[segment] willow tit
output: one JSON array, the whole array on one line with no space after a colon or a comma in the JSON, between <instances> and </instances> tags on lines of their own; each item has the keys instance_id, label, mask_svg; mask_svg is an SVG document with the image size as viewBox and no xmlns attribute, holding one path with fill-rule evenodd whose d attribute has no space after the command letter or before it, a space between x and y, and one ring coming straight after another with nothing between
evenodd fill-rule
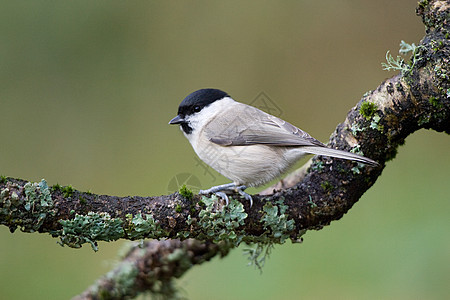
<instances>
[{"instance_id":1,"label":"willow tit","mask_svg":"<svg viewBox=\"0 0 450 300\"><path fill-rule=\"evenodd\" d=\"M233 181L232 183L213 187L207 190L201 190L199 194L207 194L214 193L225 199L228 205L228 198L223 191L236 191L252 203L252 197L243 191L248 187L259 186L276 178L306 154L312 154L328 156L361 162L373 166L378 166L377 162L366 157L345 151L329 148L300 129L279 118L264 112L254 107L235 101L226 93L217 89L200 89L187 96L179 106L177 116L170 120L169 124L179 124L182 131L191 144L195 152L204 162L223 175Z\"/></svg>"}]
</instances>

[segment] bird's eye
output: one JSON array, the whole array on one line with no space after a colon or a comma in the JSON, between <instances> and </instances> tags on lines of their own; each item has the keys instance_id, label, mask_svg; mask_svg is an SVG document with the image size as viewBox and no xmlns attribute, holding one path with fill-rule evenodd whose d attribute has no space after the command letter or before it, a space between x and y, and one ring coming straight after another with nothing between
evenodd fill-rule
<instances>
[{"instance_id":1,"label":"bird's eye","mask_svg":"<svg viewBox=\"0 0 450 300\"><path fill-rule=\"evenodd\" d=\"M195 106L194 108L194 112L199 112L201 110L200 106Z\"/></svg>"}]
</instances>

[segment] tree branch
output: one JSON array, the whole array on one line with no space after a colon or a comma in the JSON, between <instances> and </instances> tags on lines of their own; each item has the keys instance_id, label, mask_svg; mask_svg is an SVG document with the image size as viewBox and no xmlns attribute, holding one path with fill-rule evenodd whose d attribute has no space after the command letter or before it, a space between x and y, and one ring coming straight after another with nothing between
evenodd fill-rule
<instances>
[{"instance_id":1,"label":"tree branch","mask_svg":"<svg viewBox=\"0 0 450 300\"><path fill-rule=\"evenodd\" d=\"M193 265L198 264L209 260L217 254L225 255L229 251L224 251L223 245L216 244L209 242L201 242L197 240L189 239L182 241L176 240L152 241L147 241L138 246L132 247L118 266L99 280L82 294L74 298L78 300L85 299L123 299L125 295L130 298L137 296L140 292L149 291L155 294L161 294L171 299L176 295L176 290L172 283L174 278L178 278Z\"/></svg>"},{"instance_id":2,"label":"tree branch","mask_svg":"<svg viewBox=\"0 0 450 300\"><path fill-rule=\"evenodd\" d=\"M177 277L187 270L183 263L196 264L243 242L282 243L289 238L293 241L299 241L306 230L319 229L333 221L341 218L375 182L382 171L386 162L394 158L398 147L408 135L423 128L450 133L450 41L450 6L447 1L422 1L416 11L421 16L426 27L426 34L418 47L411 47L412 55L408 64L399 60L394 67L402 69L399 74L385 81L375 90L366 94L348 114L344 122L338 125L329 142L329 146L361 153L379 162L381 166L377 168L366 167L357 163L325 157L314 157L307 171L283 181L282 190L276 190L270 195L253 195L254 206L234 200L226 207L214 198L202 198L185 190L180 193L155 197L119 197L93 194L59 186L48 187L45 181L33 183L22 180L3 177L0 181L0 223L8 227L13 232L17 227L26 232L46 232L60 239L62 245L78 247L87 242L96 250L98 241L112 241L120 238L134 240L147 238L158 239L173 239L160 242L149 242L145 244L146 252L141 256L132 251L120 267L99 281L96 286L82 295L82 299L97 299L105 290L112 295L114 289L120 289L112 278L117 278L125 265L134 279L131 286L155 291L155 282L168 282L168 278ZM149 278L143 270L163 265L166 271ZM176 253L191 253L187 262L184 254L172 265L168 256L174 257ZM202 243L190 239L206 241Z\"/></svg>"}]
</instances>

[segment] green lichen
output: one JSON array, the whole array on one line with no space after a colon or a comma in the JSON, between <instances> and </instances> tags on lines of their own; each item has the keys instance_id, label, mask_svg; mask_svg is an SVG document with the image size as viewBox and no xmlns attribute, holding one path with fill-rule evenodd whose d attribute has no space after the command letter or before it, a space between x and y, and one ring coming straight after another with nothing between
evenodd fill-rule
<instances>
[{"instance_id":1,"label":"green lichen","mask_svg":"<svg viewBox=\"0 0 450 300\"><path fill-rule=\"evenodd\" d=\"M324 170L324 165L323 161L316 161L315 163L311 165L310 169L315 172L322 172L320 171Z\"/></svg>"},{"instance_id":2,"label":"green lichen","mask_svg":"<svg viewBox=\"0 0 450 300\"><path fill-rule=\"evenodd\" d=\"M180 238L182 240L186 239L190 237L190 232L188 231L180 231L178 232L177 233L177 238ZM190 215L189 214L187 222L188 224L192 224L192 220Z\"/></svg>"},{"instance_id":3,"label":"green lichen","mask_svg":"<svg viewBox=\"0 0 450 300\"><path fill-rule=\"evenodd\" d=\"M151 238L160 238L165 235L165 231L161 227L158 222L154 220L153 216L150 214L145 214L145 219L140 212L134 216L128 213L126 216L128 223L125 230L128 237L134 240L138 239Z\"/></svg>"},{"instance_id":4,"label":"green lichen","mask_svg":"<svg viewBox=\"0 0 450 300\"><path fill-rule=\"evenodd\" d=\"M410 51L413 55L416 51L417 47L414 43L410 44L407 43L403 40L401 40L400 45L399 53L405 55L409 53Z\"/></svg>"},{"instance_id":5,"label":"green lichen","mask_svg":"<svg viewBox=\"0 0 450 300\"><path fill-rule=\"evenodd\" d=\"M28 182L22 187L14 183L8 183L8 188L3 188L0 193L0 212L2 223L3 224L9 227L10 231L13 232L19 227L23 232L34 232L40 229L46 218L48 216L54 215L53 202L50 191L46 182L43 178L40 183L36 183ZM23 190L23 194L21 193L21 189Z\"/></svg>"},{"instance_id":6,"label":"green lichen","mask_svg":"<svg viewBox=\"0 0 450 300\"><path fill-rule=\"evenodd\" d=\"M351 170L354 175L358 175L361 174L361 168L358 164L358 166L353 167Z\"/></svg>"},{"instance_id":7,"label":"green lichen","mask_svg":"<svg viewBox=\"0 0 450 300\"><path fill-rule=\"evenodd\" d=\"M401 56L397 56L394 58L387 50L386 57L386 63L382 63L383 69L388 71L395 70L400 71L404 74L409 73L413 68L422 58L420 55L420 51L424 46L417 46L413 43L409 44L402 40L400 44L399 54L405 55L411 52L411 58L407 64Z\"/></svg>"},{"instance_id":8,"label":"green lichen","mask_svg":"<svg viewBox=\"0 0 450 300\"><path fill-rule=\"evenodd\" d=\"M289 220L286 212L289 207L285 205L282 199L280 199L275 202L275 206L272 202L267 202L263 207L264 216L260 219L263 224L263 227L272 239L276 239L280 244L284 243L289 237L291 233L294 228L295 222L291 219Z\"/></svg>"},{"instance_id":9,"label":"green lichen","mask_svg":"<svg viewBox=\"0 0 450 300\"><path fill-rule=\"evenodd\" d=\"M387 50L385 58L386 58L386 62L381 63L383 67L383 70L392 71L398 71L405 72L409 71L409 66L405 64L404 59L400 56L396 56L396 58L395 58L391 55L389 50Z\"/></svg>"},{"instance_id":10,"label":"green lichen","mask_svg":"<svg viewBox=\"0 0 450 300\"><path fill-rule=\"evenodd\" d=\"M361 128L359 124L355 122L356 123L353 123L350 129L353 135L356 136L359 132L363 132L365 129L366 128Z\"/></svg>"},{"instance_id":11,"label":"green lichen","mask_svg":"<svg viewBox=\"0 0 450 300\"><path fill-rule=\"evenodd\" d=\"M367 101L362 103L359 111L362 116L366 118L366 120L370 120L378 108L377 108L376 104Z\"/></svg>"},{"instance_id":12,"label":"green lichen","mask_svg":"<svg viewBox=\"0 0 450 300\"><path fill-rule=\"evenodd\" d=\"M51 192L48 186L46 181L43 179L38 183L41 196L39 197L41 206L46 207L53 206L53 201L51 196Z\"/></svg>"},{"instance_id":13,"label":"green lichen","mask_svg":"<svg viewBox=\"0 0 450 300\"><path fill-rule=\"evenodd\" d=\"M175 210L175 212L180 213L182 212L182 206L179 204L177 204Z\"/></svg>"},{"instance_id":14,"label":"green lichen","mask_svg":"<svg viewBox=\"0 0 450 300\"><path fill-rule=\"evenodd\" d=\"M356 166L352 167L352 169L351 170L354 175L358 175L361 174L365 166L365 164L358 162L357 162ZM350 152L364 156L364 154L362 150L361 151L361 146L358 144L357 143L350 151Z\"/></svg>"},{"instance_id":15,"label":"green lichen","mask_svg":"<svg viewBox=\"0 0 450 300\"><path fill-rule=\"evenodd\" d=\"M198 237L201 239L211 239L215 242L224 241L236 246L240 244L244 237L244 234L239 231L238 228L243 225L245 220L248 216L244 209L243 204L231 197L230 197L228 206L218 207L217 197L214 195L210 198L202 197L201 201L206 207L200 211L197 219L195 219L188 217L188 224L197 223L205 234Z\"/></svg>"},{"instance_id":16,"label":"green lichen","mask_svg":"<svg viewBox=\"0 0 450 300\"><path fill-rule=\"evenodd\" d=\"M60 232L60 243L62 246L66 245L75 248L80 248L85 243L90 243L93 250L97 252L98 248L97 241L111 241L116 240L124 236L124 231L122 227L123 221L119 218L112 218L109 214L104 212L100 213L89 212L87 215L82 215L76 214L74 218L69 220L60 220L59 222L63 227Z\"/></svg>"},{"instance_id":17,"label":"green lichen","mask_svg":"<svg viewBox=\"0 0 450 300\"><path fill-rule=\"evenodd\" d=\"M192 200L194 193L190 190L189 190L185 184L180 188L179 192L180 194L181 195L188 200Z\"/></svg>"},{"instance_id":18,"label":"green lichen","mask_svg":"<svg viewBox=\"0 0 450 300\"><path fill-rule=\"evenodd\" d=\"M253 266L257 269L262 273L262 268L263 268L266 261L269 257L274 247L274 243L265 244L257 243L255 247L253 248L245 248L243 251L249 261L248 266Z\"/></svg>"},{"instance_id":19,"label":"green lichen","mask_svg":"<svg viewBox=\"0 0 450 300\"><path fill-rule=\"evenodd\" d=\"M311 195L309 195L309 199L307 203L309 204L311 208L316 208L317 206L317 204L313 202Z\"/></svg>"},{"instance_id":20,"label":"green lichen","mask_svg":"<svg viewBox=\"0 0 450 300\"><path fill-rule=\"evenodd\" d=\"M361 149L361 145L359 144L355 144L357 145L354 145L350 151L352 153L358 154L364 156L364 154L362 150Z\"/></svg>"},{"instance_id":21,"label":"green lichen","mask_svg":"<svg viewBox=\"0 0 450 300\"><path fill-rule=\"evenodd\" d=\"M268 202L263 206L264 214L260 221L262 222L265 234L261 235L257 241L255 248L248 248L244 249L244 253L248 256L249 265L253 266L261 272L264 265L274 247L275 242L282 244L289 238L291 233L294 229L295 223L293 219L289 220L286 213L288 206L284 204L283 198L274 202L276 203Z\"/></svg>"},{"instance_id":22,"label":"green lichen","mask_svg":"<svg viewBox=\"0 0 450 300\"><path fill-rule=\"evenodd\" d=\"M380 122L381 118L378 114L375 114L373 117L369 127L372 129L376 130L382 133L384 130L384 126L378 123Z\"/></svg>"},{"instance_id":23,"label":"green lichen","mask_svg":"<svg viewBox=\"0 0 450 300\"><path fill-rule=\"evenodd\" d=\"M222 243L224 249L226 249L238 246L241 242L252 244L257 244L252 248L247 248L243 251L248 255L251 265L261 269L272 248L274 243L283 243L290 238L295 228L295 221L289 218L286 213L289 207L284 204L284 199L280 199L274 202L267 202L262 209L263 215L260 220L264 230L264 232L258 236L248 236L245 231L240 229L248 215L245 211L242 203L230 197L228 206L223 206L217 201L217 197L214 195L209 198L202 196L201 201L203 208L199 213L197 217L187 216L187 224L192 226L201 230L196 239L211 240L216 243ZM182 239L190 237L190 232L187 231L183 232L178 232L177 237ZM305 233L299 232L298 237Z\"/></svg>"},{"instance_id":24,"label":"green lichen","mask_svg":"<svg viewBox=\"0 0 450 300\"><path fill-rule=\"evenodd\" d=\"M7 182L7 177L2 175L0 177L0 184L3 184Z\"/></svg>"},{"instance_id":25,"label":"green lichen","mask_svg":"<svg viewBox=\"0 0 450 300\"><path fill-rule=\"evenodd\" d=\"M37 201L41 207L48 207L53 206L53 203L50 190L44 178L38 183L33 183L29 182L24 185L24 192L26 197L25 202L25 210L30 211L35 205Z\"/></svg>"}]
</instances>

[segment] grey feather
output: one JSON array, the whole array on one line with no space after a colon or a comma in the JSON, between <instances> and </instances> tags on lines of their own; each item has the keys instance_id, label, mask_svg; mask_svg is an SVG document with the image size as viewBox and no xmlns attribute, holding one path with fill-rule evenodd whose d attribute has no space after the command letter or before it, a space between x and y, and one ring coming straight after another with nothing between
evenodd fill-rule
<instances>
[{"instance_id":1,"label":"grey feather","mask_svg":"<svg viewBox=\"0 0 450 300\"><path fill-rule=\"evenodd\" d=\"M209 140L217 144L224 146L239 146L260 144L276 146L324 146L321 142L315 139L305 132L291 124L274 116L268 114L256 108L240 103L236 104L245 108L234 109L217 117L205 127L205 133Z\"/></svg>"},{"instance_id":2,"label":"grey feather","mask_svg":"<svg viewBox=\"0 0 450 300\"><path fill-rule=\"evenodd\" d=\"M374 166L378 165L378 163L366 157L346 151L329 148L325 145L297 127L281 119L266 113L254 107L236 102L236 104L230 107L226 113L222 113L205 126L204 133L209 140L214 143L223 146L267 145L285 147L295 147L306 153L329 156L362 162Z\"/></svg>"},{"instance_id":3,"label":"grey feather","mask_svg":"<svg viewBox=\"0 0 450 300\"><path fill-rule=\"evenodd\" d=\"M366 157L353 153L346 151L324 147L313 147L305 146L307 147L302 147L301 150L307 153L311 154L328 156L361 162L372 166L378 166L379 164L375 161Z\"/></svg>"}]
</instances>

